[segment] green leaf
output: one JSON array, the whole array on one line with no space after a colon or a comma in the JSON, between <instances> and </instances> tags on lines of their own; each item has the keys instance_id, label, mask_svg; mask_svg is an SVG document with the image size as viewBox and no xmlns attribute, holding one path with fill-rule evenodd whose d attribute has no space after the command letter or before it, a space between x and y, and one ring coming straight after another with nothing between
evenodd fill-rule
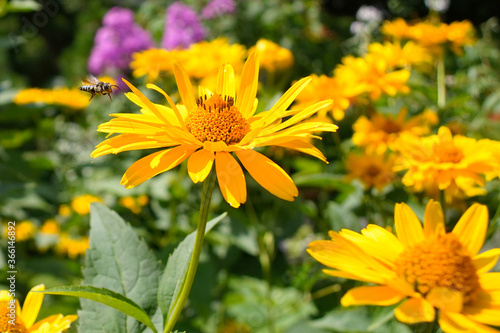
<instances>
[{"instance_id":1,"label":"green leaf","mask_svg":"<svg viewBox=\"0 0 500 333\"><path fill-rule=\"evenodd\" d=\"M153 332L157 333L157 331L146 312L141 307L131 300L123 296L108 289L102 288L97 288L89 286L64 286L62 287L53 288L43 291L39 291L42 293L59 295L72 296L89 299L111 307L120 311L140 321L150 328Z\"/></svg>"},{"instance_id":2,"label":"green leaf","mask_svg":"<svg viewBox=\"0 0 500 333\"><path fill-rule=\"evenodd\" d=\"M7 2L6 8L7 12L24 12L37 11L41 10L43 6L37 2L36 1L28 0L22 0L24 1L17 0L13 0L8 3Z\"/></svg>"},{"instance_id":3,"label":"green leaf","mask_svg":"<svg viewBox=\"0 0 500 333\"><path fill-rule=\"evenodd\" d=\"M162 312L165 322L174 305L172 301L176 299L181 288L191 257L196 236L196 230L187 236L177 247L169 258L165 270L161 279L158 291L158 304ZM209 221L207 224L205 234L209 231L228 214L224 213Z\"/></svg>"},{"instance_id":4,"label":"green leaf","mask_svg":"<svg viewBox=\"0 0 500 333\"><path fill-rule=\"evenodd\" d=\"M90 221L90 248L86 253L84 265L82 272L84 277L83 284L114 291L132 300L142 308L152 320L158 331L162 331L162 323L161 312L158 308L156 296L162 268L159 262L143 240L139 238L130 225L126 224L116 213L99 203L92 203ZM119 332L140 333L145 330L152 332L135 320L109 307L84 299L80 299L82 310L78 311L79 319L79 324L78 328L80 332Z\"/></svg>"}]
</instances>

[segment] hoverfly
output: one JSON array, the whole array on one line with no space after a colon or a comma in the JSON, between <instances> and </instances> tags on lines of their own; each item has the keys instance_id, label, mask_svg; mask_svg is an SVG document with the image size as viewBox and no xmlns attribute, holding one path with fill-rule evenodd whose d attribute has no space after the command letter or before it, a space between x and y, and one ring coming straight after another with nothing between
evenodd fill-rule
<instances>
[{"instance_id":1,"label":"hoverfly","mask_svg":"<svg viewBox=\"0 0 500 333\"><path fill-rule=\"evenodd\" d=\"M102 82L90 73L85 79L82 79L83 85L79 87L79 90L91 93L91 97L89 101L96 95L108 95L112 102L111 94L113 91L112 87L116 87L121 90L120 86L109 84L111 83Z\"/></svg>"}]
</instances>

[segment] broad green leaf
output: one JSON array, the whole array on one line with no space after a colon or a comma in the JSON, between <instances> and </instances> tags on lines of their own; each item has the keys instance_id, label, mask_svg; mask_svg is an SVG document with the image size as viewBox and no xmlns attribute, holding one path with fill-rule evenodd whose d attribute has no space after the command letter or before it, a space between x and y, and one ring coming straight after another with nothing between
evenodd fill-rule
<instances>
[{"instance_id":1,"label":"broad green leaf","mask_svg":"<svg viewBox=\"0 0 500 333\"><path fill-rule=\"evenodd\" d=\"M65 286L61 287L53 288L40 292L48 294L71 296L83 298L98 302L104 304L120 311L140 321L150 328L153 332L157 333L157 331L146 312L141 307L131 300L123 296L108 289L102 288L97 288L89 286Z\"/></svg>"},{"instance_id":2,"label":"broad green leaf","mask_svg":"<svg viewBox=\"0 0 500 333\"><path fill-rule=\"evenodd\" d=\"M130 225L126 224L117 214L99 203L92 203L90 221L90 247L86 254L84 266L82 271L84 278L83 284L99 288L105 288L118 293L132 300L142 308L152 320L157 330L162 331L162 318L157 304L156 297L161 271L161 265L144 241L139 238ZM107 306L84 299L80 299L82 310L79 311L79 331L83 333L92 332L115 332L142 333L145 328L148 332L152 332L135 320Z\"/></svg>"},{"instance_id":3,"label":"broad green leaf","mask_svg":"<svg viewBox=\"0 0 500 333\"><path fill-rule=\"evenodd\" d=\"M172 301L176 299L178 294L180 291L191 257L196 236L196 231L194 231L183 240L173 252L169 258L158 289L158 304L162 312L164 320L166 320L174 305ZM212 229L216 224L224 218L228 214L224 213L208 222L206 228L206 233Z\"/></svg>"}]
</instances>

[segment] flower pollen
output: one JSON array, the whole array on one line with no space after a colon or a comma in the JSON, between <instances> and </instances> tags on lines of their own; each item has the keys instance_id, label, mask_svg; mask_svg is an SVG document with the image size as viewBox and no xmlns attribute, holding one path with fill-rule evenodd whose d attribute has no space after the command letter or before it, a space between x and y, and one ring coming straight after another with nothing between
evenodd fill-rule
<instances>
[{"instance_id":1,"label":"flower pollen","mask_svg":"<svg viewBox=\"0 0 500 333\"><path fill-rule=\"evenodd\" d=\"M12 319L8 316L11 312L7 306L7 302L2 302L0 305L0 332L5 333L24 333L29 331L26 328L19 315L16 315L15 320L15 324L13 325L8 321Z\"/></svg>"},{"instance_id":2,"label":"flower pollen","mask_svg":"<svg viewBox=\"0 0 500 333\"><path fill-rule=\"evenodd\" d=\"M217 142L222 141L229 145L240 142L249 131L250 127L246 120L234 105L234 98L229 96L220 97L217 93L210 97L202 96L197 102L198 107L194 112L190 112L186 120L186 123L189 130L196 138L202 142L208 141L211 142Z\"/></svg>"},{"instance_id":3,"label":"flower pollen","mask_svg":"<svg viewBox=\"0 0 500 333\"><path fill-rule=\"evenodd\" d=\"M404 251L397 260L395 265L396 273L414 286L415 290L425 296L432 288L439 287L443 287L458 291L463 295L463 304L473 301L480 288L479 279L471 257L466 252L463 246L454 234L447 234L425 240Z\"/></svg>"}]
</instances>

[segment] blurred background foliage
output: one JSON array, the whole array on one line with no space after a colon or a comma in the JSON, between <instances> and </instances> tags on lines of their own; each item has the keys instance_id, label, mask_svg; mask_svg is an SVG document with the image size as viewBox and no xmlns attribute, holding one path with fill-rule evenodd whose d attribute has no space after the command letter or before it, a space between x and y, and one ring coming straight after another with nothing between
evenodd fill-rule
<instances>
[{"instance_id":1,"label":"blurred background foliage","mask_svg":"<svg viewBox=\"0 0 500 333\"><path fill-rule=\"evenodd\" d=\"M81 282L81 254L78 245L88 234L89 215L78 210L78 197L84 204L97 199L119 213L154 250L163 263L181 239L195 228L201 188L188 179L185 164L129 191L119 184L121 176L129 165L144 154L135 151L96 160L90 159L90 152L105 136L95 131L98 125L108 120L111 113L136 111L124 97L115 95L112 103L105 96L94 100L83 111L55 105L17 105L11 102L19 90L26 88L76 87L87 73L88 58L104 14L115 5L134 10L136 23L150 32L156 45L160 45L165 23L165 11L171 1L146 0L98 1L47 0L41 1L0 1L0 216L3 221L29 221L37 231L26 230L26 239L17 242L18 292L24 296L34 284L43 283L48 287ZM393 320L389 309L362 308L342 309L339 305L340 296L355 282L324 276L319 265L304 251L310 241L327 238L327 231L348 228L358 231L369 222L391 227L394 202L407 202L423 216L422 198L410 196L399 184L380 192L364 189L359 182L345 182L344 152L351 148L352 125L363 110L354 107L339 124L339 135L325 137L318 145L331 163L327 165L307 157L273 152L273 158L291 174L300 191L300 197L290 203L272 196L248 178L249 200L241 209L231 209L216 190L212 211L214 215L228 210L230 217L209 235L188 308L181 319L180 329L194 332L408 332L407 327ZM286 74L285 89L294 81L312 73L330 75L343 56L363 54L366 43L382 39L375 28L371 34L354 36L350 30L361 5L376 5L386 19L401 17L408 20L425 17L429 12L423 1L295 0L264 0L260 1L237 1L235 14L204 22L211 39L222 35L249 48L263 37L291 50L296 62ZM463 56L445 58L451 88L446 106L440 113L440 124L453 124L476 136L500 140L500 68L498 10L496 1L452 1L442 21L470 20L475 26L479 37L476 46L465 48ZM411 73L410 86L415 88L412 94L378 100L374 106L395 113L403 106L408 106L411 115L434 103L435 87L422 75ZM78 307L77 299L47 296L40 317L53 313L75 313ZM492 217L500 201L498 182L490 182L486 196L473 199L488 205ZM50 237L63 231L74 243L57 245ZM198 13L208 1L186 0ZM0 289L6 289L6 270L4 266L0 276ZM60 230L41 229L51 220L55 220ZM500 241L492 230L492 245ZM263 97L264 102L272 100L273 94ZM4 252L0 257L0 266L5 264ZM1 251L5 248L2 234Z\"/></svg>"}]
</instances>

